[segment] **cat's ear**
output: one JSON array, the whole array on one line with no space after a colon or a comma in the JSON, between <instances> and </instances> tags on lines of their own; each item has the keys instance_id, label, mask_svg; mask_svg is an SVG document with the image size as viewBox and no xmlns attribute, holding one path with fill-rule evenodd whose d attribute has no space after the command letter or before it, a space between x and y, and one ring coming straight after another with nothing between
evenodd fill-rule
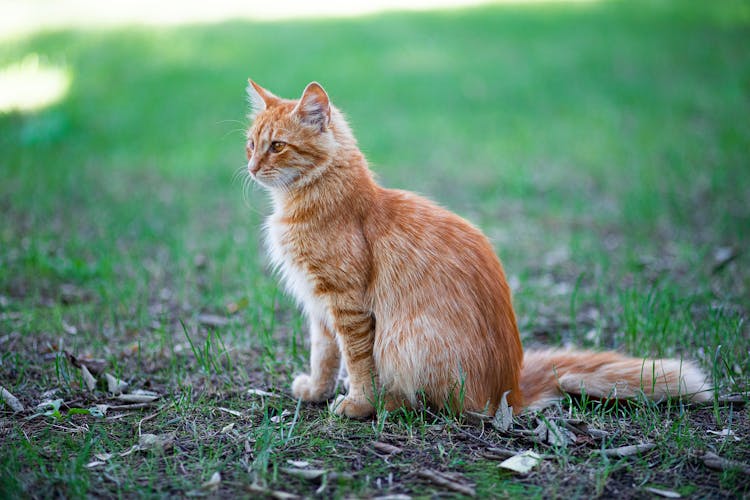
<instances>
[{"instance_id":1,"label":"cat's ear","mask_svg":"<svg viewBox=\"0 0 750 500\"><path fill-rule=\"evenodd\" d=\"M256 83L252 79L248 79L248 84L247 91L251 106L251 117L255 117L259 113L263 111L268 107L272 106L279 98Z\"/></svg>"},{"instance_id":2,"label":"cat's ear","mask_svg":"<svg viewBox=\"0 0 750 500\"><path fill-rule=\"evenodd\" d=\"M329 98L322 86L316 82L311 82L305 89L300 99L293 112L300 118L302 122L319 128L321 132L327 129L330 122L331 114L331 108Z\"/></svg>"}]
</instances>

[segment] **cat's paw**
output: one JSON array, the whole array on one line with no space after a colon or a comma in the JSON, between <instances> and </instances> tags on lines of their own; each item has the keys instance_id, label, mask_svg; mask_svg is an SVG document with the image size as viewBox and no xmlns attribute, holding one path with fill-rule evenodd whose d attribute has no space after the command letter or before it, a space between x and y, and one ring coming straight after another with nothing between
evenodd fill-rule
<instances>
[{"instance_id":1,"label":"cat's paw","mask_svg":"<svg viewBox=\"0 0 750 500\"><path fill-rule=\"evenodd\" d=\"M365 399L354 398L349 395L339 395L336 399L330 406L330 410L337 415L351 418L362 419L369 417L373 414L375 410L372 404Z\"/></svg>"},{"instance_id":2,"label":"cat's paw","mask_svg":"<svg viewBox=\"0 0 750 500\"><path fill-rule=\"evenodd\" d=\"M316 402L320 402L328 400L332 395L332 391L324 387L322 388L317 384L315 384L311 376L307 374L299 374L294 380L292 384L292 392L295 397L305 401Z\"/></svg>"}]
</instances>

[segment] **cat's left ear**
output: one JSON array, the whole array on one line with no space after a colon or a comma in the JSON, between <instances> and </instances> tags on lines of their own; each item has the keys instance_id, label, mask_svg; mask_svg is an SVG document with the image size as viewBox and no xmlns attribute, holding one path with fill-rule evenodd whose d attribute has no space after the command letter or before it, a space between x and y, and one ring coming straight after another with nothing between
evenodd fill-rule
<instances>
[{"instance_id":1,"label":"cat's left ear","mask_svg":"<svg viewBox=\"0 0 750 500\"><path fill-rule=\"evenodd\" d=\"M254 117L261 112L272 105L279 100L279 98L253 81L252 79L248 79L248 84L247 91L251 106L251 117Z\"/></svg>"},{"instance_id":2,"label":"cat's left ear","mask_svg":"<svg viewBox=\"0 0 750 500\"><path fill-rule=\"evenodd\" d=\"M305 89L298 103L293 111L304 123L318 127L322 133L330 125L331 109L329 98L322 86L316 82L311 82Z\"/></svg>"}]
</instances>

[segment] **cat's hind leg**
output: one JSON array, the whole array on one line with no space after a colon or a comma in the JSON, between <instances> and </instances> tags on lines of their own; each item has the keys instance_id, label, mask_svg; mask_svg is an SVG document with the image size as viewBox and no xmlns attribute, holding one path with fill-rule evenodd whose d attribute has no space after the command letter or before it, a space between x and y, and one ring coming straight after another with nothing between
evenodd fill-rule
<instances>
[{"instance_id":1,"label":"cat's hind leg","mask_svg":"<svg viewBox=\"0 0 750 500\"><path fill-rule=\"evenodd\" d=\"M299 374L292 383L292 392L295 397L305 401L320 402L328 400L333 396L341 363L341 356L338 344L334 334L326 325L319 321L311 320L310 325L311 341L310 374Z\"/></svg>"}]
</instances>

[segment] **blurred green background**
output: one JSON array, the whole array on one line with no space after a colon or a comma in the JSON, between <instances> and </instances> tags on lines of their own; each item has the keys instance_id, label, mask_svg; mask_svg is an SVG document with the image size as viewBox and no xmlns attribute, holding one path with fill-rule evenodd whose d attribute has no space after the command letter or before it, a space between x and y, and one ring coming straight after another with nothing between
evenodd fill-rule
<instances>
[{"instance_id":1,"label":"blurred green background","mask_svg":"<svg viewBox=\"0 0 750 500\"><path fill-rule=\"evenodd\" d=\"M0 110L0 382L28 405L35 406L50 387L60 387L66 400L82 397L50 350L106 358L111 371L136 387L150 386L183 405L173 410L192 415L207 411L202 399L237 389L237 400L210 400L245 411L249 406L238 386L287 390L292 374L306 368L303 321L290 300L284 298L262 252L262 220L270 212L265 192L242 184L248 76L280 96L297 97L311 80L319 81L348 119L382 184L421 192L478 224L489 236L507 269L525 345L558 344L618 349L640 356L682 356L696 359L712 376L720 393L747 389L750 370L750 256L750 7L746 1L656 0L565 2L505 2L448 10L269 20L240 19L262 3L215 2L201 7L207 22L167 20L186 13L187 4L136 2L141 11L119 3L32 1L0 4ZM19 494L33 485L78 496L105 480L83 468L91 452L126 449L133 443L130 428L111 426L101 442L95 429L74 439L42 426L7 434L13 444L2 458L7 491ZM216 440L188 432L187 465L193 477L175 471L153 491L183 494L217 464L237 464L232 446L219 450ZM221 354L234 363L203 366L180 321L208 353L215 341L200 314L220 315ZM110 469L126 492L142 492L133 457ZM326 410L307 406L301 423L315 437ZM270 445L250 467L261 474L295 454L270 458ZM696 435L688 424L663 439L690 448ZM268 410L251 407L254 425L268 424ZM161 462L150 456L148 474L161 479ZM57 453L77 455L76 463L56 461ZM164 413L165 429L174 426L173 414ZM243 12L213 10L230 3ZM666 446L665 456L688 457ZM742 441L733 454L747 453ZM205 417L207 429L218 416Z\"/></svg>"}]
</instances>

